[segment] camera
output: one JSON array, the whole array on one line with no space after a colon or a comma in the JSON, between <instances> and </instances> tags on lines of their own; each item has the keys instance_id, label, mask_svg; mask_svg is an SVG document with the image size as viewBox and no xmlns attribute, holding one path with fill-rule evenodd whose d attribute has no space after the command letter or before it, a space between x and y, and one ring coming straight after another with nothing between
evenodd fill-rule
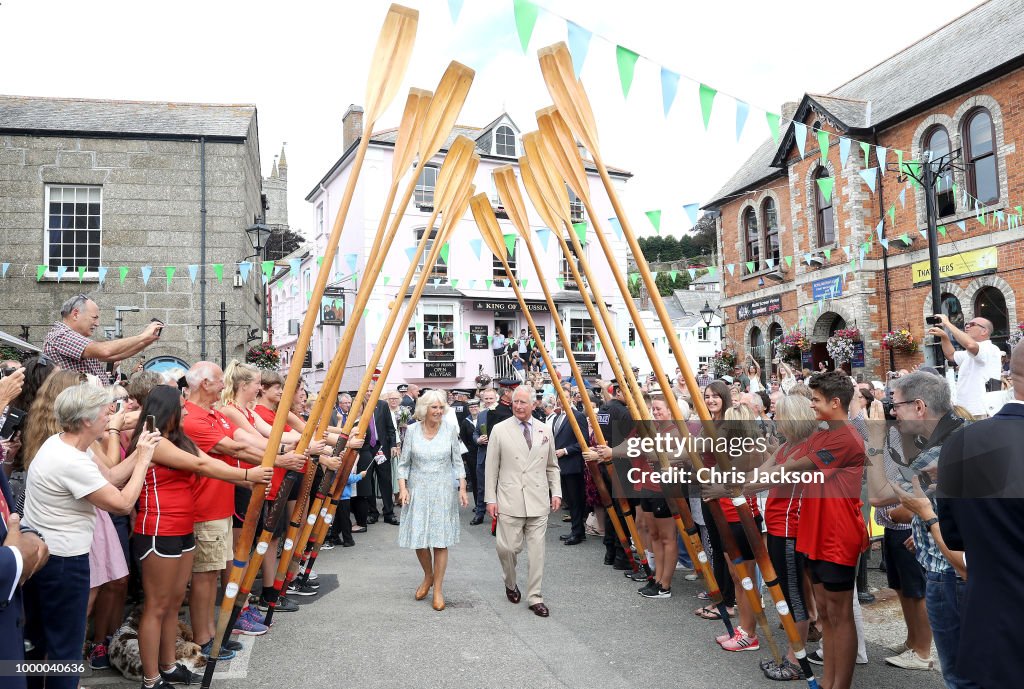
<instances>
[{"instance_id":1,"label":"camera","mask_svg":"<svg viewBox=\"0 0 1024 689\"><path fill-rule=\"evenodd\" d=\"M151 318L151 323L157 323L161 325L156 330L156 338L162 336L163 322L156 318Z\"/></svg>"},{"instance_id":2,"label":"camera","mask_svg":"<svg viewBox=\"0 0 1024 689\"><path fill-rule=\"evenodd\" d=\"M931 316L926 316L925 320L927 325L936 326L941 325L942 321L940 316L936 315L929 315Z\"/></svg>"},{"instance_id":3,"label":"camera","mask_svg":"<svg viewBox=\"0 0 1024 689\"><path fill-rule=\"evenodd\" d=\"M18 367L14 366L7 366L0 369L0 378L8 376L12 374L18 370Z\"/></svg>"}]
</instances>

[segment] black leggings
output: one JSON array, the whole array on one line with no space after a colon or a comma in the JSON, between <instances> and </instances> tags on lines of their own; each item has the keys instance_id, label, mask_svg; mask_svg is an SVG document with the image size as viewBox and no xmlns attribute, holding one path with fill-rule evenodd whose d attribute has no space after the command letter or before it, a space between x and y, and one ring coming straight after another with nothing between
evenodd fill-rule
<instances>
[{"instance_id":1,"label":"black leggings","mask_svg":"<svg viewBox=\"0 0 1024 689\"><path fill-rule=\"evenodd\" d=\"M730 571L728 567L727 558L723 543L713 516L707 502L702 501L702 511L712 551L712 565L713 573L722 594L724 604L730 608L736 605L736 591Z\"/></svg>"}]
</instances>

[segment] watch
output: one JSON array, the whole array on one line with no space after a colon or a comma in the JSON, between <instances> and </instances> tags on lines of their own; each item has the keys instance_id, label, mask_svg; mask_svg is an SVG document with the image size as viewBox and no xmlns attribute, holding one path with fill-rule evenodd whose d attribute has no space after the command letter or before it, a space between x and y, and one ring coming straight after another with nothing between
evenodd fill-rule
<instances>
[{"instance_id":1,"label":"watch","mask_svg":"<svg viewBox=\"0 0 1024 689\"><path fill-rule=\"evenodd\" d=\"M884 449L880 448L876 448L872 447L867 450L867 456L876 456L884 454Z\"/></svg>"},{"instance_id":2,"label":"watch","mask_svg":"<svg viewBox=\"0 0 1024 689\"><path fill-rule=\"evenodd\" d=\"M933 517L933 518L923 521L923 525L927 531L934 525L940 521L937 517Z\"/></svg>"}]
</instances>

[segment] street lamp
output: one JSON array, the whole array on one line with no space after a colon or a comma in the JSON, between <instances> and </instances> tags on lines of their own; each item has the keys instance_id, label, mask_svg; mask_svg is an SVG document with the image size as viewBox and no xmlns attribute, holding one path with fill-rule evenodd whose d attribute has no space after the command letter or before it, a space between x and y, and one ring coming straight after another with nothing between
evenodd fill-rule
<instances>
[{"instance_id":1,"label":"street lamp","mask_svg":"<svg viewBox=\"0 0 1024 689\"><path fill-rule=\"evenodd\" d=\"M710 306L710 305L707 299L704 306L699 312L706 326L710 327L715 311Z\"/></svg>"},{"instance_id":2,"label":"street lamp","mask_svg":"<svg viewBox=\"0 0 1024 689\"><path fill-rule=\"evenodd\" d=\"M260 223L256 223L246 228L245 232L255 253L254 256L260 256L262 250L265 246L271 235L272 231L267 225Z\"/></svg>"}]
</instances>

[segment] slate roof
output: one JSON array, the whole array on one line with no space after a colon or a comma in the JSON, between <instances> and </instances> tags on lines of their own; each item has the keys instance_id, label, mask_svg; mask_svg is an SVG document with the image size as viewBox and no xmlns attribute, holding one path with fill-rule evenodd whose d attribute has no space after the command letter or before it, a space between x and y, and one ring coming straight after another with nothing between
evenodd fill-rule
<instances>
[{"instance_id":1,"label":"slate roof","mask_svg":"<svg viewBox=\"0 0 1024 689\"><path fill-rule=\"evenodd\" d=\"M884 128L908 116L915 111L946 100L954 94L990 77L995 71L1024 64L1024 17L1019 0L988 0L826 94L805 94L798 110L798 119L814 103L837 119L840 129L847 131L863 131L872 127ZM740 193L760 182L783 174L779 168L792 141L791 125L777 147L770 139L763 143L703 208L718 208L733 195Z\"/></svg>"},{"instance_id":2,"label":"slate roof","mask_svg":"<svg viewBox=\"0 0 1024 689\"><path fill-rule=\"evenodd\" d=\"M248 135L250 124L256 115L256 106L251 104L213 104L130 101L0 95L0 132L40 132L180 138L201 136L244 140Z\"/></svg>"}]
</instances>

